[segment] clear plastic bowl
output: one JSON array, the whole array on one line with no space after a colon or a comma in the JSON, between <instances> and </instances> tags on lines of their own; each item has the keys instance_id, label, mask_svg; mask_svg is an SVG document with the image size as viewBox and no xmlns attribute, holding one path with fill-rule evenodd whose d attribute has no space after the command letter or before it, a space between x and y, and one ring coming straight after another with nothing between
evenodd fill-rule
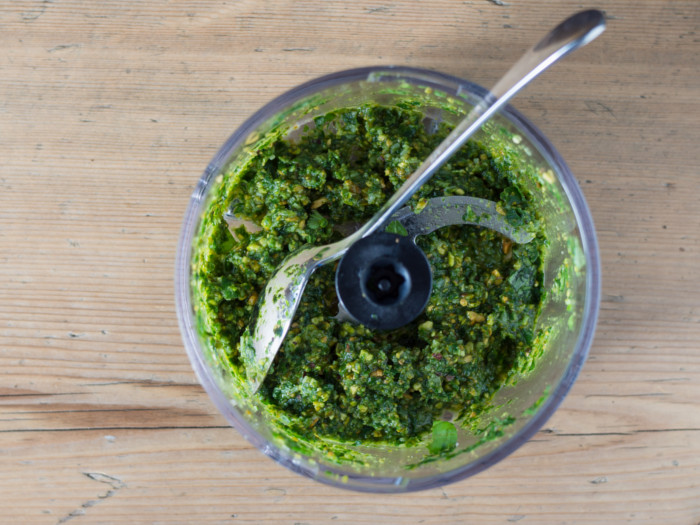
<instances>
[{"instance_id":1,"label":"clear plastic bowl","mask_svg":"<svg viewBox=\"0 0 700 525\"><path fill-rule=\"evenodd\" d=\"M193 242L211 191L218 186L218 177L231 163L243 162L254 149L256 140L273 128L302 129L305 122L330 110L370 102L389 104L408 95L423 100L422 110L430 116L456 122L488 92L471 82L432 71L401 67L372 67L339 72L307 82L279 96L254 114L229 138L208 166L195 189L187 210L178 248L175 279L177 312L185 346L200 382L223 415L252 444L279 463L300 474L338 487L371 492L403 492L432 488L471 476L498 462L527 441L554 412L571 387L584 362L593 339L600 297L600 265L593 223L584 198L571 172L547 138L509 105L489 123L491 127L511 130L513 145L538 172L539 184L531 189L536 192L551 244L545 262L544 289L549 291L538 326L548 328L549 338L536 367L511 386L501 388L494 400L494 409L486 415L478 432L459 429L457 449L432 460L426 447L342 445L347 454L329 455L286 433L255 398L250 398L229 368L227 359L197 333L190 286L190 264Z\"/></svg>"}]
</instances>

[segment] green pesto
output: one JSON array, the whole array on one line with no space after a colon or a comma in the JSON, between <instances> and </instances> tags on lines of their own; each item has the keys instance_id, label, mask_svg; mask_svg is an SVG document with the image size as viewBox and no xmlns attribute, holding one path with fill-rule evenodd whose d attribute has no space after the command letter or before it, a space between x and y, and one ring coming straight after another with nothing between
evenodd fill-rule
<instances>
[{"instance_id":1,"label":"green pesto","mask_svg":"<svg viewBox=\"0 0 700 525\"><path fill-rule=\"evenodd\" d=\"M547 242L530 193L521 182L525 171L504 136L484 144L471 140L409 201L416 212L432 197L465 195L493 200L510 224L537 233L534 242L516 245L495 232L474 226L450 226L417 239L432 265L433 294L424 312L411 324L393 332L379 332L333 319L337 311L333 265L319 269L310 279L291 329L258 395L286 429L308 440L319 437L356 443L414 443L437 428L441 433L436 449L448 449L452 434L447 427L433 426L449 411L465 426L474 426L498 389L534 366L535 324L541 305L542 259ZM288 253L306 244L327 244L339 238L335 225L367 221L449 132L445 123L434 133L427 132L420 114L407 103L397 107L369 105L335 111L316 119L295 143L275 135L261 144L246 165L228 170L205 214L192 258L194 301L200 332L228 355L233 373L245 378L239 352L240 342L266 281ZM229 209L238 217L257 224L261 231L251 232L240 226L232 235L222 215Z\"/></svg>"}]
</instances>

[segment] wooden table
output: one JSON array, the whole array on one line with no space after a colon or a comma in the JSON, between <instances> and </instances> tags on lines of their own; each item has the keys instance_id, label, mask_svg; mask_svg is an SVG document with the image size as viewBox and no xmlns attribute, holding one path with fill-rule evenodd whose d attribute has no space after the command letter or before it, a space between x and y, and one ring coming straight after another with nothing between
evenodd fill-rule
<instances>
[{"instance_id":1,"label":"wooden table","mask_svg":"<svg viewBox=\"0 0 700 525\"><path fill-rule=\"evenodd\" d=\"M700 140L700 3L693 1L600 0L610 19L608 30L599 40L559 64L517 98L514 104L551 138L579 179L597 224L604 273L603 300L595 343L581 376L560 409L532 440L504 461L477 476L443 488L401 496L372 496L334 489L293 474L262 455L227 425L196 381L182 345L174 311L173 272L176 245L185 207L200 173L225 139L255 108L301 82L339 69L374 64L400 64L438 69L488 86L552 25L583 6L573 2L472 0L409 1L135 0L3 0L0 9L0 522L11 524L109 523L414 524L579 524L644 523L696 525L700 520Z\"/></svg>"}]
</instances>

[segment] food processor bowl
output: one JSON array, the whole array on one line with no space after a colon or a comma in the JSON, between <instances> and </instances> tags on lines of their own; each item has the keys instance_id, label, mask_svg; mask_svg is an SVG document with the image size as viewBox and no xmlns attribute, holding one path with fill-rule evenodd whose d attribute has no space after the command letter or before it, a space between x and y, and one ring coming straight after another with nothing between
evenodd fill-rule
<instances>
[{"instance_id":1,"label":"food processor bowl","mask_svg":"<svg viewBox=\"0 0 700 525\"><path fill-rule=\"evenodd\" d=\"M476 427L458 428L457 446L448 453L433 454L426 445L402 446L342 443L321 439L312 442L288 430L233 372L227 356L199 329L194 309L191 267L193 247L205 209L227 169L248 160L266 134L283 128L290 137L303 132L305 125L329 111L370 102L389 106L408 97L421 103L416 107L431 119L457 123L488 91L470 82L438 72L404 67L370 67L339 72L310 81L286 92L260 109L233 133L207 167L195 189L187 209L177 251L175 283L177 313L185 347L199 380L223 416L251 443L280 464L300 474L337 487L372 492L396 493L432 488L472 476L504 458L532 437L555 411L571 387L583 365L593 339L600 299L600 263L592 219L582 194L570 170L546 137L518 112L508 105L488 123L478 139L488 141L490 132L506 139L507 145L536 174L527 188L535 195L549 243L544 261L544 303L537 324L540 351L533 367L497 392L490 410L481 417Z\"/></svg>"}]
</instances>

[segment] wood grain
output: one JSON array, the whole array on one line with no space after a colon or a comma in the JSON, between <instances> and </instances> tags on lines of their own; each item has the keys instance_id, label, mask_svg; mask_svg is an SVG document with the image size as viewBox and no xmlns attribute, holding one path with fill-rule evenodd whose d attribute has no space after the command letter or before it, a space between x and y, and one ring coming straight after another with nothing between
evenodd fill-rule
<instances>
[{"instance_id":1,"label":"wood grain","mask_svg":"<svg viewBox=\"0 0 700 525\"><path fill-rule=\"evenodd\" d=\"M371 496L332 489L290 473L252 448L216 411L195 379L181 343L174 310L173 262L182 217L196 180L221 143L256 108L296 84L335 70L374 64L402 64L442 70L487 86L552 25L583 5L573 2L472 0L345 2L340 0L138 1L0 0L0 380L0 523L237 523L578 524L641 523L697 525L700 521L700 235L698 128L700 113L700 2L603 0L597 5L609 14L609 29L598 41L568 58L527 89L514 104L551 138L579 179L596 222L603 266L603 300L595 345L575 388L543 430L508 459L475 477L443 488L404 496Z\"/></svg>"}]
</instances>

